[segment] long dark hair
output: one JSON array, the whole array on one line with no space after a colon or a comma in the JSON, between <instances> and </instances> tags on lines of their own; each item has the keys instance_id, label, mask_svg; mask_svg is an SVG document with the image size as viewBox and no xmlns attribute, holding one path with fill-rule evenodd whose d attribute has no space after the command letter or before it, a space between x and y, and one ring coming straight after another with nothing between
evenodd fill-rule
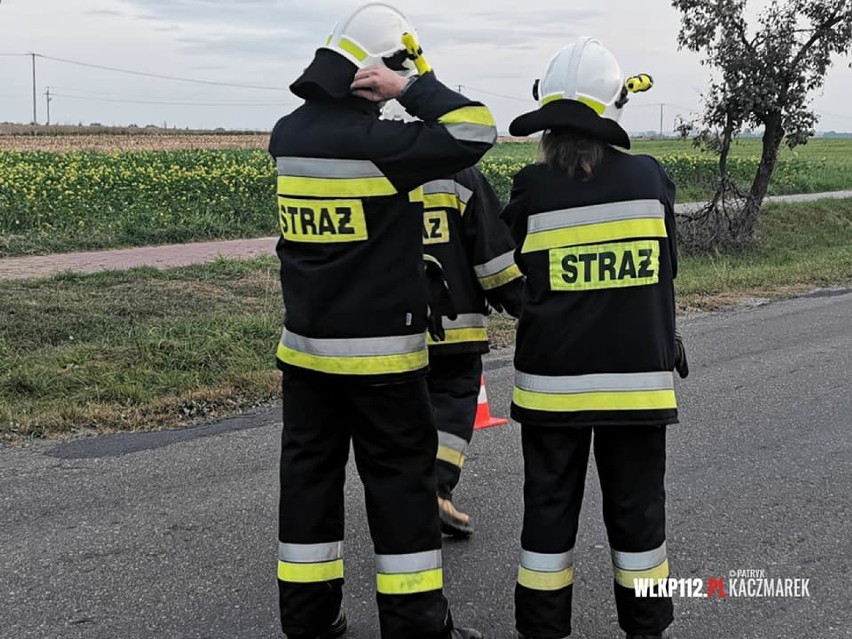
<instances>
[{"instance_id":1,"label":"long dark hair","mask_svg":"<svg viewBox=\"0 0 852 639\"><path fill-rule=\"evenodd\" d=\"M553 129L545 131L540 141L540 161L550 167L571 177L577 177L583 181L589 180L593 175L594 171L603 160L606 144L598 140L587 137L570 129Z\"/></svg>"}]
</instances>

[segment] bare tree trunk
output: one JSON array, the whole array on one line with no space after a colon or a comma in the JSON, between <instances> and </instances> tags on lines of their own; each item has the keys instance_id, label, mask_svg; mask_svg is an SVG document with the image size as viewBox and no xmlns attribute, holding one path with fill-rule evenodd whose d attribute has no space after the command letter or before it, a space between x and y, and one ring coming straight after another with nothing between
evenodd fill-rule
<instances>
[{"instance_id":1,"label":"bare tree trunk","mask_svg":"<svg viewBox=\"0 0 852 639\"><path fill-rule=\"evenodd\" d=\"M781 113L772 113L765 119L765 130L762 139L762 153L760 162L742 213L737 222L737 235L747 242L753 241L756 225L762 205L767 193L773 172L777 162L779 149L784 136L784 130L781 125Z\"/></svg>"}]
</instances>

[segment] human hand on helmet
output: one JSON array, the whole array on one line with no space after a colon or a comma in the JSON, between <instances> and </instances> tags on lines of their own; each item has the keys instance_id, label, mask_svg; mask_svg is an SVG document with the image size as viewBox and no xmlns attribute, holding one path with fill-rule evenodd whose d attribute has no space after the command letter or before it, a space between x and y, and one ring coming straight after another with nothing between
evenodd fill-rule
<instances>
[{"instance_id":1,"label":"human hand on helmet","mask_svg":"<svg viewBox=\"0 0 852 639\"><path fill-rule=\"evenodd\" d=\"M400 97L409 80L383 65L376 65L358 70L355 75L351 88L353 94L373 102L383 102Z\"/></svg>"}]
</instances>

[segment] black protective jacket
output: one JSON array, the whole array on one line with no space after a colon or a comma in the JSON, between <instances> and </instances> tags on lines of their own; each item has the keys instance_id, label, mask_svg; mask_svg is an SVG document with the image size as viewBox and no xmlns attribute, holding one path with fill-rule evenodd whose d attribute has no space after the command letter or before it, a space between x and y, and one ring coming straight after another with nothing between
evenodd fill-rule
<instances>
[{"instance_id":1,"label":"black protective jacket","mask_svg":"<svg viewBox=\"0 0 852 639\"><path fill-rule=\"evenodd\" d=\"M285 309L285 326L277 352L279 365L377 382L398 380L425 373L428 358L425 337L427 306L423 264L423 186L426 182L475 164L497 139L494 121L487 108L448 89L430 72L411 84L398 101L422 122L406 123L380 120L378 106L360 98L308 102L278 121L273 131L268 149L277 162L280 239L277 247Z\"/></svg>"},{"instance_id":2,"label":"black protective jacket","mask_svg":"<svg viewBox=\"0 0 852 639\"><path fill-rule=\"evenodd\" d=\"M441 263L458 318L454 320L443 318L446 339L438 343L429 339L430 353L440 355L460 353L484 353L489 351L485 317L491 307L518 318L522 309L523 277L514 260L514 244L508 228L499 218L502 205L492 186L476 167L466 169L447 179L433 181L424 185L425 210L424 223L424 250Z\"/></svg>"},{"instance_id":3,"label":"black protective jacket","mask_svg":"<svg viewBox=\"0 0 852 639\"><path fill-rule=\"evenodd\" d=\"M529 165L515 176L511 201L501 216L511 227L517 245L516 260L526 279L524 310L518 329L515 359L516 376L511 416L522 423L544 425L664 424L678 422L673 380L675 306L673 281L677 271L674 207L675 187L659 163L651 156L629 155L608 147L603 161L588 181L571 178L544 165Z\"/></svg>"}]
</instances>

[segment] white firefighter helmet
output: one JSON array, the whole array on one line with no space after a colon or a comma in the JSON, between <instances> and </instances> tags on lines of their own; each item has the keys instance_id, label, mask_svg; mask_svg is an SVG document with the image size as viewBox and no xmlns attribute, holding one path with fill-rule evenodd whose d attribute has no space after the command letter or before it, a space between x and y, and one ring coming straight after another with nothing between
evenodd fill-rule
<instances>
[{"instance_id":1,"label":"white firefighter helmet","mask_svg":"<svg viewBox=\"0 0 852 639\"><path fill-rule=\"evenodd\" d=\"M406 78L418 73L414 62L407 54L406 49L402 42L403 34L410 33L416 38L416 31L404 15L394 7L383 3L368 3L357 9L346 18L337 23L323 48L329 49L351 61L359 68L383 64Z\"/></svg>"},{"instance_id":2,"label":"white firefighter helmet","mask_svg":"<svg viewBox=\"0 0 852 639\"><path fill-rule=\"evenodd\" d=\"M625 81L620 67L613 54L596 39L583 37L561 49L550 61L544 76L539 85L537 98L541 106L560 99L569 99L581 102L592 108L598 115L618 122L626 101Z\"/></svg>"}]
</instances>

